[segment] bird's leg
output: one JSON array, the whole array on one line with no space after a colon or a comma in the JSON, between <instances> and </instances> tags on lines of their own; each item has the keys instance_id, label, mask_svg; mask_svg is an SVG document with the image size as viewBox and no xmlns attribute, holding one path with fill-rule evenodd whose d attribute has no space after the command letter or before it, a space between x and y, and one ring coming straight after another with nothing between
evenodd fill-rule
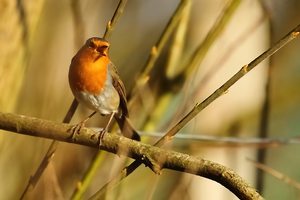
<instances>
[{"instance_id":1,"label":"bird's leg","mask_svg":"<svg viewBox=\"0 0 300 200\"><path fill-rule=\"evenodd\" d=\"M100 148L101 142L102 138L103 140L104 135L108 130L113 118L115 114L115 112L111 112L113 113L111 114L108 122L104 129L101 130L99 134L99 139L98 144Z\"/></svg>"},{"instance_id":2,"label":"bird's leg","mask_svg":"<svg viewBox=\"0 0 300 200\"><path fill-rule=\"evenodd\" d=\"M97 113L95 110L94 112L87 117L87 118L75 125L71 128L72 132L72 136L71 137L73 141L76 140L76 134L78 134L80 130L84 127L86 122L93 116Z\"/></svg>"}]
</instances>

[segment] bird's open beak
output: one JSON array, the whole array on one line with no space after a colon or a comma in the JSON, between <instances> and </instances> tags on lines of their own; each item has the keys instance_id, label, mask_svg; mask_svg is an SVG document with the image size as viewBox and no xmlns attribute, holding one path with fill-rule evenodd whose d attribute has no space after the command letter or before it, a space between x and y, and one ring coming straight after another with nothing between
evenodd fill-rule
<instances>
[{"instance_id":1,"label":"bird's open beak","mask_svg":"<svg viewBox=\"0 0 300 200\"><path fill-rule=\"evenodd\" d=\"M102 55L105 56L107 56L108 52L108 46L101 46L97 48L96 51Z\"/></svg>"}]
</instances>

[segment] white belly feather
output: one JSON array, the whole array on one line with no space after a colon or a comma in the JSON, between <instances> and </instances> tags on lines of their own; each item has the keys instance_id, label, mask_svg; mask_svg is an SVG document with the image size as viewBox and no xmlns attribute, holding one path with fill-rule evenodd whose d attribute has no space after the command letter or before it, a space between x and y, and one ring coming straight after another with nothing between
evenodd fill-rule
<instances>
[{"instance_id":1,"label":"white belly feather","mask_svg":"<svg viewBox=\"0 0 300 200\"><path fill-rule=\"evenodd\" d=\"M86 91L83 92L75 91L77 99L80 103L82 103L86 105L91 109L99 112L104 115L107 115L112 113L113 112L117 112L118 110L119 105L120 101L119 95L118 93L112 84L112 77L108 75L105 83L104 88L97 96Z\"/></svg>"}]
</instances>

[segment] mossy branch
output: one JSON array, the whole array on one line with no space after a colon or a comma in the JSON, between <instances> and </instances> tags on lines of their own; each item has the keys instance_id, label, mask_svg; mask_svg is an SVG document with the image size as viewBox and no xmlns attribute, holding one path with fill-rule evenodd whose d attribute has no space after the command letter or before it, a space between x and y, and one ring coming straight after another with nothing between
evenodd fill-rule
<instances>
[{"instance_id":1,"label":"mossy branch","mask_svg":"<svg viewBox=\"0 0 300 200\"><path fill-rule=\"evenodd\" d=\"M71 143L75 143L101 149L116 154L130 157L139 160L147 166L151 168L154 172L159 174L162 169L169 169L197 175L216 181L228 189L241 199L262 199L262 197L237 174L232 170L220 164L207 160L190 156L186 154L166 150L153 146L134 141L118 135L106 133L99 148L98 143L98 133L88 128L82 128L74 142L71 137L72 133L72 126L70 125L41 119L8 113L0 113L0 129L1 129L21 134L52 139Z\"/></svg>"}]
</instances>

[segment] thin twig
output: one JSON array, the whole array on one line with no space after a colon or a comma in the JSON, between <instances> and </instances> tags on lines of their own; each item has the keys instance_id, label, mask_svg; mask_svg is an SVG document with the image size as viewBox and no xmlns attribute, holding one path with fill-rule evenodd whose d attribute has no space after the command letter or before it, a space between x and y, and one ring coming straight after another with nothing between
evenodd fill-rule
<instances>
[{"instance_id":1,"label":"thin twig","mask_svg":"<svg viewBox=\"0 0 300 200\"><path fill-rule=\"evenodd\" d=\"M120 0L118 5L111 20L107 23L106 29L103 37L104 39L108 39L110 36L115 26L118 21L120 16L123 14L125 6L126 6L127 0Z\"/></svg>"},{"instance_id":2,"label":"thin twig","mask_svg":"<svg viewBox=\"0 0 300 200\"><path fill-rule=\"evenodd\" d=\"M100 149L116 154L130 157L139 160L156 172L159 172L163 169L169 169L201 176L215 181L221 184L241 199L263 199L260 195L237 174L232 170L220 164L207 160L190 156L186 154L166 150L146 144L141 143L115 134L105 134L100 145ZM22 115L18 115L9 113L0 113L0 129L22 134L47 138L73 143L75 142L71 137L72 133L70 130L72 129L72 125L59 123L51 121L39 119ZM97 133L90 129L86 128L82 128L77 138L76 143L79 144L95 148L99 148Z\"/></svg>"},{"instance_id":3,"label":"thin twig","mask_svg":"<svg viewBox=\"0 0 300 200\"><path fill-rule=\"evenodd\" d=\"M20 198L21 199L23 199L28 193L28 192L32 191L40 179L41 176L47 167L54 155L58 146L59 142L55 140L53 140L50 145L40 164L35 172L33 176L31 176L26 187L23 192ZM63 123L68 123L72 120L71 119L75 112L78 105L78 102L74 99L63 121Z\"/></svg>"},{"instance_id":4,"label":"thin twig","mask_svg":"<svg viewBox=\"0 0 300 200\"><path fill-rule=\"evenodd\" d=\"M259 26L265 21L266 17L267 16L263 16L245 30L238 36L235 39L230 45L226 47L226 51L224 55L221 56L221 58L215 60L217 61L211 65L202 79L198 81L193 81L193 85L197 85L197 87L194 87L194 90L190 92L190 96L200 96L201 91L203 91L203 89L206 85L206 84L212 77L214 75L220 70L224 67L224 63L232 56L233 52L245 42L252 33L256 31ZM176 111L176 113L173 118L174 119L178 119L178 117L183 111L187 109L188 103L183 103L184 106ZM187 91L188 89L187 90L188 85L184 86L183 90Z\"/></svg>"},{"instance_id":5,"label":"thin twig","mask_svg":"<svg viewBox=\"0 0 300 200\"><path fill-rule=\"evenodd\" d=\"M252 148L268 148L277 147L285 145L300 144L300 140L299 136L291 137L281 137L270 138L248 137L227 137L208 135L200 134L178 133L173 137L173 141L174 140L180 141L180 145L189 144L197 142L201 142L201 146L205 145L209 145L211 147L215 146L218 147L235 147L239 148L243 147L247 148L251 147ZM159 138L163 136L163 133L151 132L152 133L138 131L141 136L155 137Z\"/></svg>"},{"instance_id":6,"label":"thin twig","mask_svg":"<svg viewBox=\"0 0 300 200\"><path fill-rule=\"evenodd\" d=\"M191 0L181 0L175 11L164 29L160 37L156 43L152 48L146 62L145 66L144 66L142 74L138 76L137 84L135 89L133 89L133 93L136 89L139 91L138 87L139 88L143 87L143 86L148 80L149 73L150 73L163 48L167 42L173 32L177 26L184 12L185 8Z\"/></svg>"},{"instance_id":7,"label":"thin twig","mask_svg":"<svg viewBox=\"0 0 300 200\"><path fill-rule=\"evenodd\" d=\"M192 2L189 0L185 5L181 15L180 21L178 23L177 27L174 31L174 35L172 39L172 42L169 48L169 54L167 59L166 68L166 76L168 79L172 79L182 72L182 65L180 65L180 61L182 60L182 56L185 52L185 44L190 15Z\"/></svg>"},{"instance_id":8,"label":"thin twig","mask_svg":"<svg viewBox=\"0 0 300 200\"><path fill-rule=\"evenodd\" d=\"M282 173L264 164L260 163L248 158L247 160L253 163L255 166L256 167L264 172L265 172L282 181L291 186L297 188L295 189L300 190L300 183L297 181Z\"/></svg>"},{"instance_id":9,"label":"thin twig","mask_svg":"<svg viewBox=\"0 0 300 200\"><path fill-rule=\"evenodd\" d=\"M195 105L193 109L187 114L172 128L159 140L155 144L155 146L160 146L166 143L180 130L190 121L201 111L213 102L219 97L226 93L230 87L245 75L256 66L264 60L272 55L277 51L290 42L294 39L298 37L300 33L300 24L286 35L274 45L247 65L243 66L240 70L225 83L208 97L202 102ZM112 188L123 179L129 175L138 167L142 164L140 161L136 160L122 170L121 173L106 184L94 195L98 197L102 195L107 189Z\"/></svg>"},{"instance_id":10,"label":"thin twig","mask_svg":"<svg viewBox=\"0 0 300 200\"><path fill-rule=\"evenodd\" d=\"M143 77L148 76L149 73L153 67L155 63L163 48L173 32L181 18L181 17L184 12L185 8L189 1L190 0L181 0L180 4L178 5L176 10L168 22L164 30L156 44L153 46L147 61L142 75L140 76Z\"/></svg>"},{"instance_id":11,"label":"thin twig","mask_svg":"<svg viewBox=\"0 0 300 200\"><path fill-rule=\"evenodd\" d=\"M280 40L272 47L259 56L251 62L248 64L244 66L234 75L220 87L216 90L209 96L203 101L201 103L197 103L191 111L187 114L172 128L167 132L165 136L160 139L157 143L155 143L156 146L160 146L164 144L189 122L190 121L201 111L213 102L218 98L229 91L227 90L245 75L249 72L260 63L272 55L277 51L294 39L299 36L300 26L299 24L297 27L290 32Z\"/></svg>"}]
</instances>

